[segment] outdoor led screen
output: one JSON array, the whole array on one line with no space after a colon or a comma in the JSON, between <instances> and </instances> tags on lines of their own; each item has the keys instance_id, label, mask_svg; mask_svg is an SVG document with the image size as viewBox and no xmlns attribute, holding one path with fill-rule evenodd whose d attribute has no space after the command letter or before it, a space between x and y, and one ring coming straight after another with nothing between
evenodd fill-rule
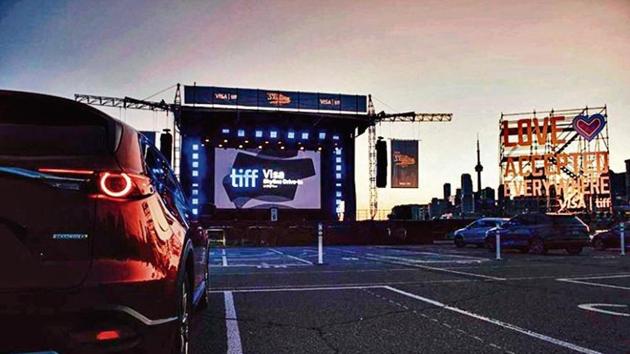
<instances>
[{"instance_id":1,"label":"outdoor led screen","mask_svg":"<svg viewBox=\"0 0 630 354\"><path fill-rule=\"evenodd\" d=\"M264 209L273 207L297 209L321 209L321 178L320 153L316 151L264 151L256 149L245 150L228 148L215 148L215 179L214 186L216 207L222 209Z\"/></svg>"}]
</instances>

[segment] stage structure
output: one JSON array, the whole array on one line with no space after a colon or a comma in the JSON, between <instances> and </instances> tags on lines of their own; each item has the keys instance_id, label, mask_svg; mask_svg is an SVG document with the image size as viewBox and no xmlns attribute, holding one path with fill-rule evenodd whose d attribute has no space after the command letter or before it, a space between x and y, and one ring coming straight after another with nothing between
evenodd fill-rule
<instances>
[{"instance_id":1,"label":"stage structure","mask_svg":"<svg viewBox=\"0 0 630 354\"><path fill-rule=\"evenodd\" d=\"M213 203L217 209L214 220L266 222L272 221L307 222L314 220L356 220L355 163L354 139L369 129L370 161L370 207L373 219L376 213L375 160L375 125L380 122L449 122L453 118L451 113L376 113L370 95L356 95L202 86L184 86L183 101L180 92L180 84L176 84L174 104L134 99L75 94L75 100L88 104L125 109L137 109L172 112L174 120L172 146L168 146L166 153L172 152L174 168L189 199L193 215L201 215L205 206Z\"/></svg>"},{"instance_id":2,"label":"stage structure","mask_svg":"<svg viewBox=\"0 0 630 354\"><path fill-rule=\"evenodd\" d=\"M601 107L502 114L499 125L500 131L499 143L500 151L500 178L507 214L527 211L539 211L563 213L591 213L611 211L611 198L609 170L609 148L607 108Z\"/></svg>"},{"instance_id":3,"label":"stage structure","mask_svg":"<svg viewBox=\"0 0 630 354\"><path fill-rule=\"evenodd\" d=\"M356 208L354 177L354 138L366 130L370 121L367 115L367 96L196 86L184 86L184 100L179 121L182 144L180 179L191 200L194 212L198 212L195 207L208 203L216 204L219 219L269 220L270 209L277 209L279 219L335 220L341 217L354 219Z\"/></svg>"}]
</instances>

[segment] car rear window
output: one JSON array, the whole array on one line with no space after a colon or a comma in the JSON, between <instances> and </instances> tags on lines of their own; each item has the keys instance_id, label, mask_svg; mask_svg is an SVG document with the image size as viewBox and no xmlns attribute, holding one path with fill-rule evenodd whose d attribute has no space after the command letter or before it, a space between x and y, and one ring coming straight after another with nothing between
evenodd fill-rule
<instances>
[{"instance_id":1,"label":"car rear window","mask_svg":"<svg viewBox=\"0 0 630 354\"><path fill-rule=\"evenodd\" d=\"M104 154L107 150L107 131L104 126L90 125L60 126L21 124L0 124L0 155L23 156L75 156Z\"/></svg>"},{"instance_id":2,"label":"car rear window","mask_svg":"<svg viewBox=\"0 0 630 354\"><path fill-rule=\"evenodd\" d=\"M72 156L99 155L108 151L112 151L115 146L115 123L103 113L90 107L63 98L27 93L4 91L0 91L0 156Z\"/></svg>"}]
</instances>

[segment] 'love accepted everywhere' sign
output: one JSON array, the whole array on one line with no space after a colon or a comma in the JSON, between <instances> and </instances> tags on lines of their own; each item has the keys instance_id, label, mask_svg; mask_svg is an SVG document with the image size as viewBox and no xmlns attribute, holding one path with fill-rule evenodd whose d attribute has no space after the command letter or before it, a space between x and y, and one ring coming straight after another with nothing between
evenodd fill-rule
<instances>
[{"instance_id":1,"label":"'love accepted everywhere' sign","mask_svg":"<svg viewBox=\"0 0 630 354\"><path fill-rule=\"evenodd\" d=\"M604 112L591 115L585 114L583 110L575 110L573 114L566 116L529 117L525 116L515 120L501 120L501 144L502 150L501 163L502 181L505 197L533 197L548 198L553 195L560 212L590 209L594 203L598 209L610 208L609 154L606 147L591 143L604 132L608 119ZM588 149L581 148L581 142L574 142L575 134L591 144Z\"/></svg>"},{"instance_id":2,"label":"'love accepted everywhere' sign","mask_svg":"<svg viewBox=\"0 0 630 354\"><path fill-rule=\"evenodd\" d=\"M602 131L606 124L606 120L604 116L600 114L596 114L589 116L583 115L579 115L574 118L573 123L573 127L576 132L581 136L587 140L590 141L595 137Z\"/></svg>"}]
</instances>

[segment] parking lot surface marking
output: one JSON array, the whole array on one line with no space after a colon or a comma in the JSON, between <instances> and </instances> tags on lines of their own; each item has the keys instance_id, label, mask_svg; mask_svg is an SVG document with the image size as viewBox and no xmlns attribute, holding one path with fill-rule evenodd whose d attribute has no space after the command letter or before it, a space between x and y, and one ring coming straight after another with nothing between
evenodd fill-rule
<instances>
[{"instance_id":1,"label":"parking lot surface marking","mask_svg":"<svg viewBox=\"0 0 630 354\"><path fill-rule=\"evenodd\" d=\"M605 307L610 308L610 307L617 308L628 308L628 305L618 304L593 303L591 304L582 304L578 305L578 307L585 310L603 313L611 315L619 316L630 317L630 313L620 312L605 310L601 309L601 307Z\"/></svg>"},{"instance_id":2,"label":"parking lot surface marking","mask_svg":"<svg viewBox=\"0 0 630 354\"><path fill-rule=\"evenodd\" d=\"M614 285L602 283L594 282L587 282L583 280L600 280L611 279L626 278L630 278L630 274L619 274L617 275L608 275L587 277L571 278L557 278L558 281L571 283L602 287L617 289L626 290L630 290L630 287Z\"/></svg>"},{"instance_id":3,"label":"parking lot surface marking","mask_svg":"<svg viewBox=\"0 0 630 354\"><path fill-rule=\"evenodd\" d=\"M313 265L313 262L291 255L288 255L280 251L271 248L268 250L270 250L278 254L286 256L290 258L304 263L309 265Z\"/></svg>"},{"instance_id":4,"label":"parking lot surface marking","mask_svg":"<svg viewBox=\"0 0 630 354\"><path fill-rule=\"evenodd\" d=\"M233 295L231 291L224 291L225 310L226 326L228 346L227 354L241 354L243 353L241 340L237 316L235 308L234 303Z\"/></svg>"},{"instance_id":5,"label":"parking lot surface marking","mask_svg":"<svg viewBox=\"0 0 630 354\"><path fill-rule=\"evenodd\" d=\"M600 352L586 348L561 340L554 338L508 323L477 314L455 307L447 305L435 300L430 299L417 295L390 286L386 286L383 288L417 300L422 301L441 308L468 316L512 330L550 343L570 349L579 352L589 354L602 354Z\"/></svg>"},{"instance_id":6,"label":"parking lot surface marking","mask_svg":"<svg viewBox=\"0 0 630 354\"><path fill-rule=\"evenodd\" d=\"M368 253L367 253L365 257L366 259L378 261L388 262L393 264L404 265L412 267L420 268L428 270L437 271L455 274L476 277L492 280L502 281L507 279L504 278L466 272L453 270L419 264L413 260L406 259L400 257L384 256ZM451 263L457 263L457 261L452 261Z\"/></svg>"}]
</instances>

